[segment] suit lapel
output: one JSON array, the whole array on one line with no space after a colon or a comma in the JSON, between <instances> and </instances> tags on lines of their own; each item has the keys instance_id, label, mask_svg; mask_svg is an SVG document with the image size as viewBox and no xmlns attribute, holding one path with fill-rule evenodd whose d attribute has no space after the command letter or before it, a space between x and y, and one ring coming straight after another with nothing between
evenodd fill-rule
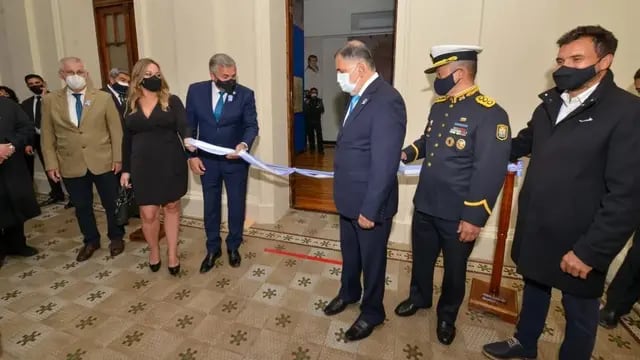
<instances>
[{"instance_id":1,"label":"suit lapel","mask_svg":"<svg viewBox=\"0 0 640 360\"><path fill-rule=\"evenodd\" d=\"M356 119L360 113L368 103L370 101L370 97L374 94L377 89L380 78L379 77L373 81L365 90L363 94L358 101L344 122L344 128L350 124L354 121L356 121Z\"/></svg>"},{"instance_id":2,"label":"suit lapel","mask_svg":"<svg viewBox=\"0 0 640 360\"><path fill-rule=\"evenodd\" d=\"M207 104L207 112L209 115L210 120L214 123L216 123L216 120L214 115L213 98L213 82L209 80L207 88L206 86L207 91L205 104Z\"/></svg>"},{"instance_id":3,"label":"suit lapel","mask_svg":"<svg viewBox=\"0 0 640 360\"><path fill-rule=\"evenodd\" d=\"M87 89L85 93L83 104L83 109L81 118L79 121L79 127L83 127L90 114L95 106L94 105L95 95L97 90L93 89Z\"/></svg>"},{"instance_id":4,"label":"suit lapel","mask_svg":"<svg viewBox=\"0 0 640 360\"><path fill-rule=\"evenodd\" d=\"M65 87L58 92L57 97L57 106L59 106L62 110L61 112L63 119L68 125L74 126L76 125L72 123L70 116L69 109L69 104L67 98L67 88Z\"/></svg>"}]
</instances>

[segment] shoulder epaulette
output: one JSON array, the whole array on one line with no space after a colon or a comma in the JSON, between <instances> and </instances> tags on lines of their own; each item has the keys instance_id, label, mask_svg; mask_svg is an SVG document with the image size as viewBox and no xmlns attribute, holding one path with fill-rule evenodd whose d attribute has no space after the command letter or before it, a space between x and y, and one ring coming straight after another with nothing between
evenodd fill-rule
<instances>
[{"instance_id":1,"label":"shoulder epaulette","mask_svg":"<svg viewBox=\"0 0 640 360\"><path fill-rule=\"evenodd\" d=\"M476 102L488 108L493 107L496 103L496 101L492 98L488 96L484 95L479 95L475 97Z\"/></svg>"}]
</instances>

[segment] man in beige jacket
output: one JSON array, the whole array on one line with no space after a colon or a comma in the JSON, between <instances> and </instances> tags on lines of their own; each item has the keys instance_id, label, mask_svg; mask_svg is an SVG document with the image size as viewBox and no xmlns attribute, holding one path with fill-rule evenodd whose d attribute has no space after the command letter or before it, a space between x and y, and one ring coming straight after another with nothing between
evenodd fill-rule
<instances>
[{"instance_id":1,"label":"man in beige jacket","mask_svg":"<svg viewBox=\"0 0 640 360\"><path fill-rule=\"evenodd\" d=\"M72 201L75 205L77 221L84 238L84 245L78 253L77 258L79 262L89 259L100 246L100 234L97 227L93 209L93 184L96 187L107 216L108 228L108 236L111 241L109 247L111 256L118 256L124 249L124 227L116 225L115 212L118 183L116 175L121 170L121 154L122 128L118 112L110 95L102 91L87 86L88 74L81 59L74 57L67 57L60 60L59 76L68 86L44 96L42 110L42 129L41 144L47 175L55 182L63 181Z\"/></svg>"}]
</instances>

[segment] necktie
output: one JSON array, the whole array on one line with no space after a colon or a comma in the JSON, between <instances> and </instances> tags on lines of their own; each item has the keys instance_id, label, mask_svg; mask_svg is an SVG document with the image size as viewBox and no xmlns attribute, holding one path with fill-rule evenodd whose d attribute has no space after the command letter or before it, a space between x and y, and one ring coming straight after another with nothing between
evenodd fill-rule
<instances>
[{"instance_id":1,"label":"necktie","mask_svg":"<svg viewBox=\"0 0 640 360\"><path fill-rule=\"evenodd\" d=\"M219 91L219 97L214 110L214 116L217 122L221 121L220 120L221 115L224 103L224 91Z\"/></svg>"},{"instance_id":2,"label":"necktie","mask_svg":"<svg viewBox=\"0 0 640 360\"><path fill-rule=\"evenodd\" d=\"M78 123L77 125L80 126L80 122L82 114L83 109L81 96L83 95L80 93L73 93L74 98L75 96L76 101L75 105Z\"/></svg>"},{"instance_id":3,"label":"necktie","mask_svg":"<svg viewBox=\"0 0 640 360\"><path fill-rule=\"evenodd\" d=\"M39 129L41 124L41 97L39 96L35 96L35 104L34 117L35 127Z\"/></svg>"},{"instance_id":4,"label":"necktie","mask_svg":"<svg viewBox=\"0 0 640 360\"><path fill-rule=\"evenodd\" d=\"M352 96L349 106L347 114L347 117L350 116L353 110L357 104L360 98L360 95L354 95L356 96ZM345 116L345 124L347 118Z\"/></svg>"}]
</instances>

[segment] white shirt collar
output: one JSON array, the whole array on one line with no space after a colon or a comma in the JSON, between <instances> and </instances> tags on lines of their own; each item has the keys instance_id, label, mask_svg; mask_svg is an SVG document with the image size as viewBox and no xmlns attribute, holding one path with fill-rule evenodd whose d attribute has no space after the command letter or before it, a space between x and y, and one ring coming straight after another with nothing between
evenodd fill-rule
<instances>
[{"instance_id":1,"label":"white shirt collar","mask_svg":"<svg viewBox=\"0 0 640 360\"><path fill-rule=\"evenodd\" d=\"M72 94L79 93L83 95L85 95L87 88L86 86L83 90L82 90L79 92L75 92L68 87L66 87L67 91L67 95L72 96Z\"/></svg>"},{"instance_id":2,"label":"white shirt collar","mask_svg":"<svg viewBox=\"0 0 640 360\"><path fill-rule=\"evenodd\" d=\"M379 77L379 74L377 72L373 72L375 73L365 82L360 90L357 95L361 97L368 86L375 80Z\"/></svg>"},{"instance_id":3,"label":"white shirt collar","mask_svg":"<svg viewBox=\"0 0 640 360\"><path fill-rule=\"evenodd\" d=\"M583 104L595 90L599 84L599 82L592 86L576 96L572 98L571 99L568 91L564 91L560 96L564 104L564 105L568 106L573 103L580 102L578 103Z\"/></svg>"}]
</instances>

